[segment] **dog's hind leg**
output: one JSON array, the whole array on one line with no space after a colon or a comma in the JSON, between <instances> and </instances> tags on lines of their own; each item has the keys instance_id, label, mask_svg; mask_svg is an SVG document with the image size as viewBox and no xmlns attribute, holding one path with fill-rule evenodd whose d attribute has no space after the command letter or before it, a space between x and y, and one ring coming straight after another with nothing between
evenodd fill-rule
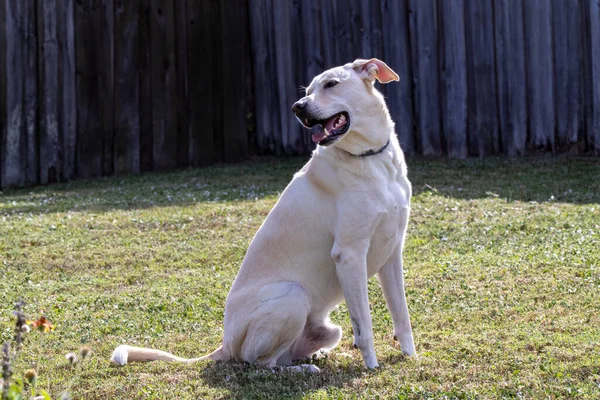
<instances>
[{"instance_id":1,"label":"dog's hind leg","mask_svg":"<svg viewBox=\"0 0 600 400\"><path fill-rule=\"evenodd\" d=\"M286 354L279 359L279 365L289 365L292 361L305 359L310 357L316 352L322 349L329 350L338 345L342 335L342 331L340 327L331 323L327 317L325 320L319 319L313 319L309 317L302 333L295 341Z\"/></svg>"},{"instance_id":2,"label":"dog's hind leg","mask_svg":"<svg viewBox=\"0 0 600 400\"><path fill-rule=\"evenodd\" d=\"M297 338L302 334L311 306L309 295L301 284L294 282L278 282L268 284L260 288L257 293L246 296L244 292L236 295L234 311L228 314L227 310L225 329L233 334L226 333L224 347L230 349L235 358L247 362L270 366L277 366L279 358L287 352Z\"/></svg>"}]
</instances>

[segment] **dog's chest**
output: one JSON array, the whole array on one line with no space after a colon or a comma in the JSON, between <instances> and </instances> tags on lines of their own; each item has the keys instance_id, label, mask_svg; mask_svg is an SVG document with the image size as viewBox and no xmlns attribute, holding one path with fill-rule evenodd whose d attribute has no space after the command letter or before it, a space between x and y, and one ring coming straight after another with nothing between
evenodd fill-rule
<instances>
[{"instance_id":1,"label":"dog's chest","mask_svg":"<svg viewBox=\"0 0 600 400\"><path fill-rule=\"evenodd\" d=\"M394 182L388 186L388 190L381 194L379 198L382 211L379 214L379 221L375 228L372 236L368 255L369 275L376 273L390 257L393 251L400 242L405 232L409 211L409 192L405 187Z\"/></svg>"}]
</instances>

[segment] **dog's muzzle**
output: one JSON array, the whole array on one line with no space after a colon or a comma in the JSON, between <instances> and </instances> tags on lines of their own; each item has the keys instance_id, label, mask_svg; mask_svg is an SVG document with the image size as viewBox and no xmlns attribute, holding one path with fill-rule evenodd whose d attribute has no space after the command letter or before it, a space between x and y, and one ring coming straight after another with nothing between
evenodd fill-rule
<instances>
[{"instance_id":1,"label":"dog's muzzle","mask_svg":"<svg viewBox=\"0 0 600 400\"><path fill-rule=\"evenodd\" d=\"M311 133L311 138L313 142L323 146L326 146L335 142L340 139L342 135L348 131L350 124L349 114L344 111L335 114L323 119L317 118L308 110L306 98L302 98L292 105L292 110L303 127L309 129Z\"/></svg>"}]
</instances>

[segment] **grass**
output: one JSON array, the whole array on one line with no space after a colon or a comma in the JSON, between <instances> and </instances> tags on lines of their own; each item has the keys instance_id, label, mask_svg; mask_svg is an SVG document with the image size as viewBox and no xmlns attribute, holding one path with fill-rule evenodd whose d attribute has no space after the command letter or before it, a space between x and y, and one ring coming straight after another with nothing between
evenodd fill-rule
<instances>
[{"instance_id":1,"label":"grass","mask_svg":"<svg viewBox=\"0 0 600 400\"><path fill-rule=\"evenodd\" d=\"M50 333L31 332L13 366L17 375L34 366L39 375L37 386L56 396L67 390L77 399L324 398L465 399L510 398L600 398L600 159L541 158L452 161L409 159L409 175L415 191L405 253L407 293L419 359L404 359L392 338L392 323L376 280L369 282L376 350L382 367L372 372L365 370L358 352L353 349L349 317L343 304L332 313L332 319L344 328L342 343L328 355L315 360L323 372L318 375L275 373L250 365L206 362L190 366L161 363L139 364L116 367L107 361L114 347L124 342L167 349L183 356L201 356L220 345L224 301L251 238L303 160L262 159L241 164L131 177L121 177L4 192L0 197L0 340L10 340L14 323L11 313L14 301L22 297L28 317L44 314L57 328ZM94 350L91 360L73 367L63 356L85 344Z\"/></svg>"}]
</instances>

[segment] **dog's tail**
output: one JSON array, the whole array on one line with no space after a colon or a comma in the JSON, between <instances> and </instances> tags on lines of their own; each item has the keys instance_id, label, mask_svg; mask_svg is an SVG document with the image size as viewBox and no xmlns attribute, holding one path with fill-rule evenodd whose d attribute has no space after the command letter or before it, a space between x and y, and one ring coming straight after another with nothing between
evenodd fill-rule
<instances>
[{"instance_id":1,"label":"dog's tail","mask_svg":"<svg viewBox=\"0 0 600 400\"><path fill-rule=\"evenodd\" d=\"M223 349L222 346L206 356L188 359L176 356L167 352L149 348L143 348L126 345L121 345L116 348L113 353L110 360L119 365L124 365L128 362L143 362L160 360L161 361L173 362L192 363L207 360L220 360L224 359Z\"/></svg>"}]
</instances>

